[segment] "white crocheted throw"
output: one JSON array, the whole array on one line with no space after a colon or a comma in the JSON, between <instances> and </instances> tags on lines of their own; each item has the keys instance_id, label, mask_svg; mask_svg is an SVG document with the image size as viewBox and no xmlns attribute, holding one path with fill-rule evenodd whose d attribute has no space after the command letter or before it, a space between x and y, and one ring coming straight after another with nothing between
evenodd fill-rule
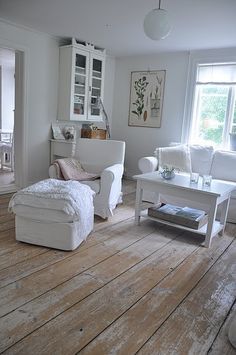
<instances>
[{"instance_id":1,"label":"white crocheted throw","mask_svg":"<svg viewBox=\"0 0 236 355\"><path fill-rule=\"evenodd\" d=\"M22 205L40 208L45 208L62 211L71 216L79 217L80 216L86 216L87 213L91 212L91 207L93 210L93 197L95 193L89 186L82 184L77 181L65 181L54 179L47 179L41 181L21 190L14 194L9 203L9 210L14 212L14 206L18 205Z\"/></svg>"}]
</instances>

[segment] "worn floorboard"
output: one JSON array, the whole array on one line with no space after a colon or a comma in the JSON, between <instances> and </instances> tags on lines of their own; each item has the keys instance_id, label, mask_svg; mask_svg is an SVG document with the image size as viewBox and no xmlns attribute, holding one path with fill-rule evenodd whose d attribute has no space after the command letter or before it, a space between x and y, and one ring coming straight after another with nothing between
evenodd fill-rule
<instances>
[{"instance_id":1,"label":"worn floorboard","mask_svg":"<svg viewBox=\"0 0 236 355\"><path fill-rule=\"evenodd\" d=\"M8 213L7 206L11 195L1 195L0 200L0 352L7 354L93 354L97 355L116 354L171 354L175 355L196 354L236 354L235 350L228 341L227 332L231 319L236 313L236 239L236 225L228 224L224 237L214 237L211 249L202 247L203 237L143 219L140 226L134 226L134 214L135 184L131 181L125 181L123 189L123 204L117 207L112 218L105 221L96 216L94 231L80 247L72 252L68 252L16 242L14 231L14 216Z\"/></svg>"}]
</instances>

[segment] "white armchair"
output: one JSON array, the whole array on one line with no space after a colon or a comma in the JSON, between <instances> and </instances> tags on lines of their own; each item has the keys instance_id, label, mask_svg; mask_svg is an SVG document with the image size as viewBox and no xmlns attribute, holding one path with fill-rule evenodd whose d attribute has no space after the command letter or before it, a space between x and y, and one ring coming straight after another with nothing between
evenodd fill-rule
<instances>
[{"instance_id":1,"label":"white armchair","mask_svg":"<svg viewBox=\"0 0 236 355\"><path fill-rule=\"evenodd\" d=\"M124 168L125 142L112 140L105 140L80 138L77 142L74 157L74 158L78 159L84 170L90 173L99 173L102 178L91 181L85 181L81 182L90 186L96 193L94 200L94 204L95 214L105 219L106 218L113 215L113 211L118 203L122 202L122 179ZM49 175L52 179L57 177L55 168L52 164L49 169Z\"/></svg>"}]
</instances>

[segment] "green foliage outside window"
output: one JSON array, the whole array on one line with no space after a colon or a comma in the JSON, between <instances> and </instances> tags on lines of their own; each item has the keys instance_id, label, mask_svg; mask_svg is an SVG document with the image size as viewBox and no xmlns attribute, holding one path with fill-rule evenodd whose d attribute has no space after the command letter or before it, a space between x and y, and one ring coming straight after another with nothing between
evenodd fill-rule
<instances>
[{"instance_id":1,"label":"green foliage outside window","mask_svg":"<svg viewBox=\"0 0 236 355\"><path fill-rule=\"evenodd\" d=\"M200 89L200 99L199 122L199 133L202 140L207 141L218 144L222 144L223 131L226 111L228 98L228 87L218 86L205 86Z\"/></svg>"}]
</instances>

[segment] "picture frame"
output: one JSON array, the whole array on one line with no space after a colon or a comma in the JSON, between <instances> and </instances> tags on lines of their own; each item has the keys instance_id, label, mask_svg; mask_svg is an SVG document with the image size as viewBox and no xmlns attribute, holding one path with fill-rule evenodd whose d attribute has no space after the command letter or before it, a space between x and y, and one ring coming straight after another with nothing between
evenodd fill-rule
<instances>
[{"instance_id":1,"label":"picture frame","mask_svg":"<svg viewBox=\"0 0 236 355\"><path fill-rule=\"evenodd\" d=\"M60 124L54 123L52 123L52 138L56 140L65 140L65 137L63 133L63 128Z\"/></svg>"},{"instance_id":2,"label":"picture frame","mask_svg":"<svg viewBox=\"0 0 236 355\"><path fill-rule=\"evenodd\" d=\"M166 70L157 70L155 71L135 71L131 72L130 97L128 126L161 128L162 112L164 93Z\"/></svg>"},{"instance_id":3,"label":"picture frame","mask_svg":"<svg viewBox=\"0 0 236 355\"><path fill-rule=\"evenodd\" d=\"M61 123L52 123L52 138L56 140L64 140L76 142L76 129L75 125L71 124Z\"/></svg>"}]
</instances>

